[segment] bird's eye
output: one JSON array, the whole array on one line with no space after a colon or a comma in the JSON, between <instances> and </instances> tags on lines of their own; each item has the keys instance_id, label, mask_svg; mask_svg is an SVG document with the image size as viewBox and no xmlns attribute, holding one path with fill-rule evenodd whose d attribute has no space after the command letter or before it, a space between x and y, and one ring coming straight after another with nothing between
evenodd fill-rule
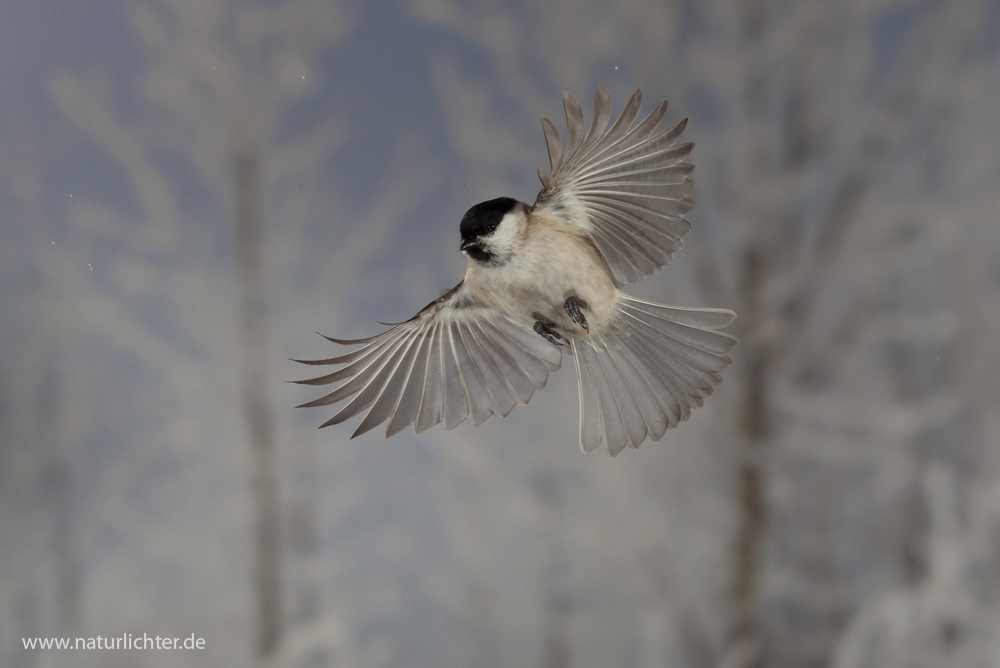
<instances>
[{"instance_id":1,"label":"bird's eye","mask_svg":"<svg viewBox=\"0 0 1000 668\"><path fill-rule=\"evenodd\" d=\"M495 231L497 227L497 223L491 223L487 225L487 230L490 234L491 233Z\"/></svg>"}]
</instances>

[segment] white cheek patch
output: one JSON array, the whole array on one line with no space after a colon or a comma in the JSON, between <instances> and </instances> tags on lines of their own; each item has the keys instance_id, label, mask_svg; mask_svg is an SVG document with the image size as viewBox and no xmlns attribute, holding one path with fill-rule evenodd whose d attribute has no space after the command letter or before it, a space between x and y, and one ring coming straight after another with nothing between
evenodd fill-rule
<instances>
[{"instance_id":1,"label":"white cheek patch","mask_svg":"<svg viewBox=\"0 0 1000 668\"><path fill-rule=\"evenodd\" d=\"M512 212L505 215L492 235L484 239L484 244L494 255L506 261L517 249L521 233L522 215L516 212Z\"/></svg>"},{"instance_id":2,"label":"white cheek patch","mask_svg":"<svg viewBox=\"0 0 1000 668\"><path fill-rule=\"evenodd\" d=\"M514 213L508 213L503 218L492 236L492 238L499 242L507 242L514 241L519 234L519 216Z\"/></svg>"}]
</instances>

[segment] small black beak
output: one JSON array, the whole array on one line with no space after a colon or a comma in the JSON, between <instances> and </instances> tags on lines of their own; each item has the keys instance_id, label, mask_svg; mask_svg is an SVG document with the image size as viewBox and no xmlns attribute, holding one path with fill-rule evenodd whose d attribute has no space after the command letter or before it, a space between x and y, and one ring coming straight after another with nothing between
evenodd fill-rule
<instances>
[{"instance_id":1,"label":"small black beak","mask_svg":"<svg viewBox=\"0 0 1000 668\"><path fill-rule=\"evenodd\" d=\"M463 241L460 247L460 251L465 251L471 248L479 247L479 243L478 240L471 239L463 240Z\"/></svg>"}]
</instances>

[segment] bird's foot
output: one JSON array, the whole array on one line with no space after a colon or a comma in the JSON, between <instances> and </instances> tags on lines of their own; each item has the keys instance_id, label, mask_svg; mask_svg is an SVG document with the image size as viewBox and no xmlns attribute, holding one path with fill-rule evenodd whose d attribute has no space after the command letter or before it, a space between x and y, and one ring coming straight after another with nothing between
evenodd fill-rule
<instances>
[{"instance_id":1,"label":"bird's foot","mask_svg":"<svg viewBox=\"0 0 1000 668\"><path fill-rule=\"evenodd\" d=\"M580 308L589 308L588 304L584 301L575 296L569 296L564 303L564 307L567 313L573 321L579 325L585 330L590 330L587 321Z\"/></svg>"},{"instance_id":2,"label":"bird's foot","mask_svg":"<svg viewBox=\"0 0 1000 668\"><path fill-rule=\"evenodd\" d=\"M559 345L566 340L554 327L539 320L534 323L534 331L545 338L551 343L555 345Z\"/></svg>"}]
</instances>

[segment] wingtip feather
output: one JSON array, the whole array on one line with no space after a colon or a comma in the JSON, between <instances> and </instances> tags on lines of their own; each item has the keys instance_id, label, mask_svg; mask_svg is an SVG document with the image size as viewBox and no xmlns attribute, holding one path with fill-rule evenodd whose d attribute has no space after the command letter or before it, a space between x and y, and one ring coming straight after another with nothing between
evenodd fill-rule
<instances>
[{"instance_id":1,"label":"wingtip feather","mask_svg":"<svg viewBox=\"0 0 1000 668\"><path fill-rule=\"evenodd\" d=\"M318 332L315 332L328 341L342 345L355 345L369 342L375 337L371 337L360 339L339 339L328 336Z\"/></svg>"},{"instance_id":2,"label":"wingtip feather","mask_svg":"<svg viewBox=\"0 0 1000 668\"><path fill-rule=\"evenodd\" d=\"M542 118L543 131L550 162L550 173L554 174L560 163L563 155L562 141L557 128L554 123L544 116Z\"/></svg>"},{"instance_id":3,"label":"wingtip feather","mask_svg":"<svg viewBox=\"0 0 1000 668\"><path fill-rule=\"evenodd\" d=\"M548 175L538 166L537 173L539 178L545 190L551 190L551 182Z\"/></svg>"}]
</instances>

